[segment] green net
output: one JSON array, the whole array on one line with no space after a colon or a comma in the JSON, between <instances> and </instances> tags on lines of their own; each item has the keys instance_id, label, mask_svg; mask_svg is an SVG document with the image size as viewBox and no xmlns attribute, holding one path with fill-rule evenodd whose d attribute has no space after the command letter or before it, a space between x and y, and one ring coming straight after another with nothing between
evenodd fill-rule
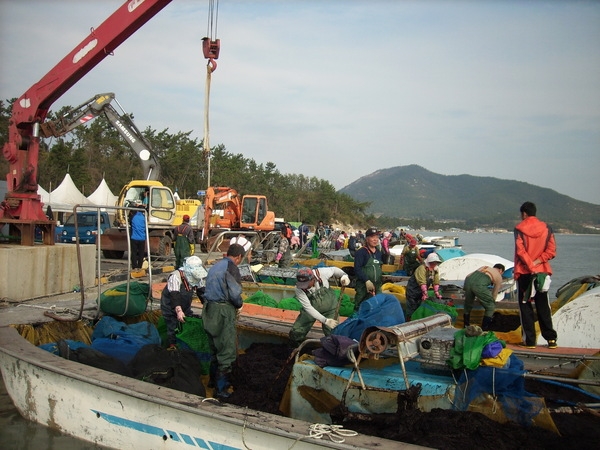
<instances>
[{"instance_id":1,"label":"green net","mask_svg":"<svg viewBox=\"0 0 600 450\"><path fill-rule=\"evenodd\" d=\"M202 318L186 317L183 324L180 323L176 334L179 347L189 349L195 352L200 361L202 373L205 375L209 373L209 369L211 357L211 353L208 341L208 337L204 329Z\"/></svg>"},{"instance_id":2,"label":"green net","mask_svg":"<svg viewBox=\"0 0 600 450\"><path fill-rule=\"evenodd\" d=\"M350 316L354 313L354 303L352 299L346 294L343 294L342 299L340 306L339 312L339 316L349 317Z\"/></svg>"},{"instance_id":3,"label":"green net","mask_svg":"<svg viewBox=\"0 0 600 450\"><path fill-rule=\"evenodd\" d=\"M417 310L412 314L411 319L413 320L425 318L439 313L444 313L448 314L451 318L453 324L458 316L456 307L447 305L442 303L438 303L432 300L428 299L428 300L423 301Z\"/></svg>"},{"instance_id":4,"label":"green net","mask_svg":"<svg viewBox=\"0 0 600 450\"><path fill-rule=\"evenodd\" d=\"M270 296L266 294L262 291L258 291L243 301L246 303L254 304L258 305L270 307L277 307L277 302Z\"/></svg>"},{"instance_id":5,"label":"green net","mask_svg":"<svg viewBox=\"0 0 600 450\"><path fill-rule=\"evenodd\" d=\"M288 298L284 298L278 303L277 307L281 309L297 311L300 311L302 308L301 304L295 297L292 297Z\"/></svg>"}]
</instances>

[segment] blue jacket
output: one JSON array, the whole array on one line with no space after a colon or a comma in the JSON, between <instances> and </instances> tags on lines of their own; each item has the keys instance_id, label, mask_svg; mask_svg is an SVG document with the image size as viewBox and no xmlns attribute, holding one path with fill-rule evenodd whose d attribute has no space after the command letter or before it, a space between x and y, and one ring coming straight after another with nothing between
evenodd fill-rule
<instances>
[{"instance_id":1,"label":"blue jacket","mask_svg":"<svg viewBox=\"0 0 600 450\"><path fill-rule=\"evenodd\" d=\"M131 220L131 239L133 240L146 241L146 223L144 214L140 211L137 211Z\"/></svg>"},{"instance_id":2,"label":"blue jacket","mask_svg":"<svg viewBox=\"0 0 600 450\"><path fill-rule=\"evenodd\" d=\"M207 302L218 302L222 303L229 302L236 308L240 308L243 304L242 294L241 277L238 267L233 262L230 258L226 257L219 261L210 268L206 281L206 285L204 297Z\"/></svg>"}]
</instances>

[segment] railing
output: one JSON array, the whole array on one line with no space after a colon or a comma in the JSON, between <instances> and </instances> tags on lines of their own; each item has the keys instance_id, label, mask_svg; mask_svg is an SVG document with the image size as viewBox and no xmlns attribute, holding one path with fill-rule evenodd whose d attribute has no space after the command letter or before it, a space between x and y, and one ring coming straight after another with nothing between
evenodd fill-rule
<instances>
[{"instance_id":1,"label":"railing","mask_svg":"<svg viewBox=\"0 0 600 450\"><path fill-rule=\"evenodd\" d=\"M80 320L83 314L85 299L83 270L79 234L79 229L77 217L77 211L82 210L89 211L94 209L97 213L97 234L96 245L97 253L96 260L98 295L96 318L100 316L100 299L102 287L100 281L102 277L101 266L101 242L102 236L100 219L102 210L141 211L145 216L147 211L143 208L123 207L101 205L95 206L76 204L73 209L75 228L75 240L78 262L81 298L81 304L78 318L73 320ZM131 244L129 228L129 214L124 214L125 218L125 227L127 238L127 250L128 258L127 271L126 298L123 316L129 307L130 287L131 278L129 274L131 271ZM148 257L148 266L149 286L152 286L152 270L150 244L148 226L148 222L146 219L146 250ZM152 294L150 288L149 293L149 298Z\"/></svg>"}]
</instances>

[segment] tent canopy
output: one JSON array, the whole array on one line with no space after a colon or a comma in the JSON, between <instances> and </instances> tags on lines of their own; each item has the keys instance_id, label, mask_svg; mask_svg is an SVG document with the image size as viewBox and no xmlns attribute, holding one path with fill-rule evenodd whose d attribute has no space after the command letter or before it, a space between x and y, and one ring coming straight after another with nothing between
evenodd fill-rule
<instances>
[{"instance_id":1,"label":"tent canopy","mask_svg":"<svg viewBox=\"0 0 600 450\"><path fill-rule=\"evenodd\" d=\"M101 182L95 191L89 196L87 198L90 202L96 205L101 205L112 206L116 205L118 197L112 193L104 178L103 178Z\"/></svg>"}]
</instances>

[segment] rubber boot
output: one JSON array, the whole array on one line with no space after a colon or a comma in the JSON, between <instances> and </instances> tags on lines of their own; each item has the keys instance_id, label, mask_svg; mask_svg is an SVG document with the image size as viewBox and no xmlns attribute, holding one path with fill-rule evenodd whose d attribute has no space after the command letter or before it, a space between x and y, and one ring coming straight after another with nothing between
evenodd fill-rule
<instances>
[{"instance_id":1,"label":"rubber boot","mask_svg":"<svg viewBox=\"0 0 600 450\"><path fill-rule=\"evenodd\" d=\"M209 369L209 380L207 386L208 387L213 389L216 385L217 376L218 372L218 362L216 361L211 361Z\"/></svg>"},{"instance_id":2,"label":"rubber boot","mask_svg":"<svg viewBox=\"0 0 600 450\"><path fill-rule=\"evenodd\" d=\"M493 317L490 317L484 316L482 321L482 325L481 327L483 331L489 331L491 327L493 321Z\"/></svg>"},{"instance_id":3,"label":"rubber boot","mask_svg":"<svg viewBox=\"0 0 600 450\"><path fill-rule=\"evenodd\" d=\"M465 328L470 325L470 313L468 314L466 313L463 315L464 327Z\"/></svg>"},{"instance_id":4,"label":"rubber boot","mask_svg":"<svg viewBox=\"0 0 600 450\"><path fill-rule=\"evenodd\" d=\"M219 399L227 398L231 395L228 390L231 386L229 379L229 372L219 372L217 376L216 383L216 390L214 396Z\"/></svg>"}]
</instances>

